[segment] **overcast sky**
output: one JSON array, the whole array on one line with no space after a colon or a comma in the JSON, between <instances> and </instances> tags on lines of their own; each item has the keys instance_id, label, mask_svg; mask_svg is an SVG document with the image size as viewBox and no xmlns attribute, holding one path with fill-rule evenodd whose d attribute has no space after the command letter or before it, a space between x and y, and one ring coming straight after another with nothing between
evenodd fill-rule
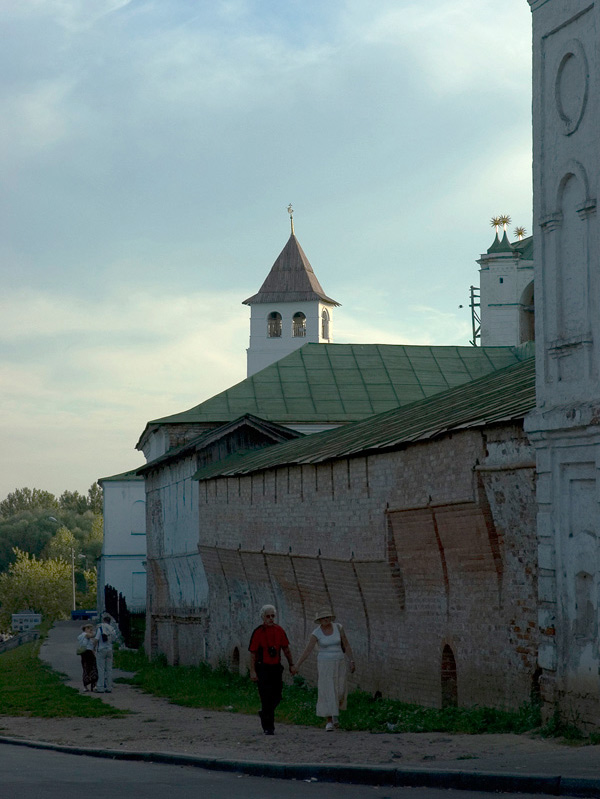
<instances>
[{"instance_id":1,"label":"overcast sky","mask_svg":"<svg viewBox=\"0 0 600 799\"><path fill-rule=\"evenodd\" d=\"M16 487L85 491L96 478L132 469L144 461L134 446L147 420L186 409L245 378L249 309L240 302L257 291L289 235L288 203L293 203L296 234L325 291L343 305L334 316L335 342L469 344L468 286L479 283L476 260L493 241L490 216L505 212L531 232L530 12L526 0L217 0L0 0L3 46L0 52L1 142L0 499Z\"/></svg>"}]
</instances>

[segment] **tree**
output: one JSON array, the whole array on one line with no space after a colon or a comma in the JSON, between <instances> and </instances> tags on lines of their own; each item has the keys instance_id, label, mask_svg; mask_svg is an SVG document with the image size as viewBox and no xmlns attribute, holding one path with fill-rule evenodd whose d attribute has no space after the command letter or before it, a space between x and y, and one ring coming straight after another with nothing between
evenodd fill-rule
<instances>
[{"instance_id":1,"label":"tree","mask_svg":"<svg viewBox=\"0 0 600 799\"><path fill-rule=\"evenodd\" d=\"M90 532L83 537L82 546L84 552L91 561L95 562L101 555L103 543L103 517L100 515L94 515Z\"/></svg>"},{"instance_id":2,"label":"tree","mask_svg":"<svg viewBox=\"0 0 600 799\"><path fill-rule=\"evenodd\" d=\"M37 489L31 489L26 487L21 489L15 489L15 491L8 494L4 500L0 502L0 517L8 518L20 512L30 510L36 510L41 508L49 510L58 509L59 505L55 496L48 491Z\"/></svg>"},{"instance_id":3,"label":"tree","mask_svg":"<svg viewBox=\"0 0 600 799\"><path fill-rule=\"evenodd\" d=\"M33 555L53 558L52 548L47 555L45 549L55 534L62 528L66 528L75 539L73 546L77 553L85 554L90 564L94 564L101 553L103 536L103 517L95 511L102 507L102 490L95 482L85 496L76 491L64 491L59 500L48 492L37 489L22 488L10 493L0 506L0 573L6 570L15 557L14 547ZM70 555L63 546L62 555L70 561ZM54 544L60 547L60 540Z\"/></svg>"},{"instance_id":4,"label":"tree","mask_svg":"<svg viewBox=\"0 0 600 799\"><path fill-rule=\"evenodd\" d=\"M81 494L77 491L71 491L65 490L58 500L60 510L73 511L80 514L90 511L97 514L102 514L103 510L103 492L97 481L89 488L86 496Z\"/></svg>"},{"instance_id":5,"label":"tree","mask_svg":"<svg viewBox=\"0 0 600 799\"><path fill-rule=\"evenodd\" d=\"M9 629L11 614L27 610L42 613L45 619L52 620L69 617L72 599L72 583L71 564L62 559L39 560L34 556L15 548L15 560L9 567L8 571L0 575L0 628Z\"/></svg>"},{"instance_id":6,"label":"tree","mask_svg":"<svg viewBox=\"0 0 600 799\"><path fill-rule=\"evenodd\" d=\"M60 509L66 511L71 511L80 514L84 514L88 509L88 499L77 491L71 491L65 490L58 500Z\"/></svg>"},{"instance_id":7,"label":"tree","mask_svg":"<svg viewBox=\"0 0 600 799\"><path fill-rule=\"evenodd\" d=\"M17 547L33 555L39 556L60 525L46 507L20 512L6 519L0 516L0 572L5 571L14 559L14 548Z\"/></svg>"},{"instance_id":8,"label":"tree","mask_svg":"<svg viewBox=\"0 0 600 799\"><path fill-rule=\"evenodd\" d=\"M103 490L98 482L94 482L88 490L88 509L98 515L103 515Z\"/></svg>"},{"instance_id":9,"label":"tree","mask_svg":"<svg viewBox=\"0 0 600 799\"><path fill-rule=\"evenodd\" d=\"M44 549L41 557L46 560L53 560L62 559L71 564L72 557L77 558L80 554L80 545L71 531L66 526L61 526L50 540Z\"/></svg>"}]
</instances>

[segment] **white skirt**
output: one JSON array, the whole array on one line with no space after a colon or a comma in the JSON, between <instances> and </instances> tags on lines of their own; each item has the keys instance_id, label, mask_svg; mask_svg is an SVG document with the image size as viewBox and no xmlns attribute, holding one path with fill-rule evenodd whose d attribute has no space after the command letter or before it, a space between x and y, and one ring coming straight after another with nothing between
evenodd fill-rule
<instances>
[{"instance_id":1,"label":"white skirt","mask_svg":"<svg viewBox=\"0 0 600 799\"><path fill-rule=\"evenodd\" d=\"M346 658L334 659L317 659L318 673L318 697L316 711L316 715L321 717L338 716L340 710L345 710L347 702L347 679Z\"/></svg>"}]
</instances>

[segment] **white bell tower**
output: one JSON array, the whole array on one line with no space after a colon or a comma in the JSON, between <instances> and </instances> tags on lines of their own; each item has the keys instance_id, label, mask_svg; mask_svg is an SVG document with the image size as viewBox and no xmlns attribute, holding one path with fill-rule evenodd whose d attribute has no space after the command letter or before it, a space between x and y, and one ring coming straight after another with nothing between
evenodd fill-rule
<instances>
[{"instance_id":1,"label":"white bell tower","mask_svg":"<svg viewBox=\"0 0 600 799\"><path fill-rule=\"evenodd\" d=\"M310 264L295 235L293 219L293 210L290 204L288 211L290 215L291 231L290 238L276 260L258 292L242 303L251 306L250 341L247 351L247 376L250 376L282 358L306 343L331 343L333 339L333 327L332 310L340 304L325 294Z\"/></svg>"}]
</instances>

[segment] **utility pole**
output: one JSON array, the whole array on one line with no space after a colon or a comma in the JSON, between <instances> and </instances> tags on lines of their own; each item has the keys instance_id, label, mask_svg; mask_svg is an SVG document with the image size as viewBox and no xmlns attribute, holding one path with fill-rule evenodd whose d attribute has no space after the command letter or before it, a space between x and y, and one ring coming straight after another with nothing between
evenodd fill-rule
<instances>
[{"instance_id":1,"label":"utility pole","mask_svg":"<svg viewBox=\"0 0 600 799\"><path fill-rule=\"evenodd\" d=\"M72 577L72 610L76 612L76 597L75 574L75 551L73 547L71 547L71 555Z\"/></svg>"}]
</instances>

